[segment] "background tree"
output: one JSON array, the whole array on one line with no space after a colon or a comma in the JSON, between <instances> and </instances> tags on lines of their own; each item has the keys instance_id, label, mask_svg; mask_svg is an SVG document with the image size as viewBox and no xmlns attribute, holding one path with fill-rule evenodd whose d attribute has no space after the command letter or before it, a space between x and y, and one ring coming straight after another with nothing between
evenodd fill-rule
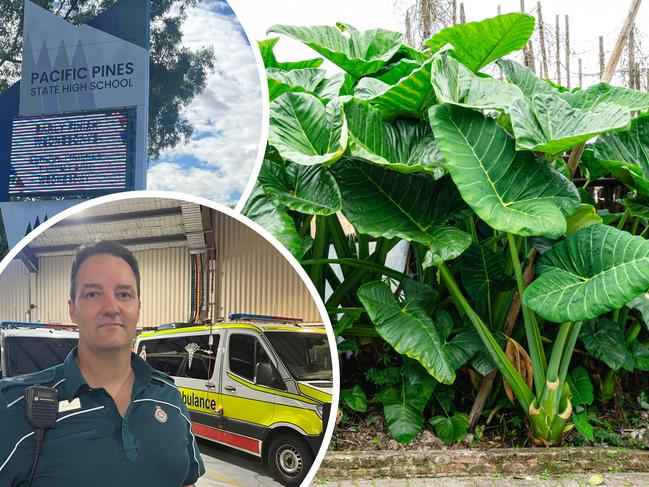
<instances>
[{"instance_id":1,"label":"background tree","mask_svg":"<svg viewBox=\"0 0 649 487\"><path fill-rule=\"evenodd\" d=\"M192 125L181 113L182 109L190 104L194 97L204 89L208 72L214 68L213 48L206 47L193 51L181 45L183 23L186 18L188 8L196 5L197 0L156 0L151 3L151 37L148 158L158 158L161 152L189 140L193 131ZM0 0L0 92L19 80L22 60L23 0ZM82 24L114 4L117 0L35 0L36 4L77 25Z\"/></svg>"}]
</instances>

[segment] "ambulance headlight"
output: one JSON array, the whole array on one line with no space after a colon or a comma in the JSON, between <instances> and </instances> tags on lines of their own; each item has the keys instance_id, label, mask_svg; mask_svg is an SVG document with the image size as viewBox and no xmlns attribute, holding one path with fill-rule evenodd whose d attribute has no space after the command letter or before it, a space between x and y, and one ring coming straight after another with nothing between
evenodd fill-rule
<instances>
[{"instance_id":1,"label":"ambulance headlight","mask_svg":"<svg viewBox=\"0 0 649 487\"><path fill-rule=\"evenodd\" d=\"M323 405L321 404L317 405L316 406L316 412L321 420L323 417Z\"/></svg>"}]
</instances>

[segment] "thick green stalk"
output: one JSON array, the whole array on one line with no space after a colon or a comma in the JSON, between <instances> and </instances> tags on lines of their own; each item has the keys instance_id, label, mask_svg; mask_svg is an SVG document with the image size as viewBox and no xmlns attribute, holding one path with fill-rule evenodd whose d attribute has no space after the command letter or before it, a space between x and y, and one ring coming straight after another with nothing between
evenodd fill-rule
<instances>
[{"instance_id":1,"label":"thick green stalk","mask_svg":"<svg viewBox=\"0 0 649 487\"><path fill-rule=\"evenodd\" d=\"M348 239L343 230L337 215L334 214L326 217L327 228L337 256L339 258L351 258L353 255L349 245ZM351 270L348 266L341 266L343 276L347 276Z\"/></svg>"},{"instance_id":2,"label":"thick green stalk","mask_svg":"<svg viewBox=\"0 0 649 487\"><path fill-rule=\"evenodd\" d=\"M622 229L623 229L629 216L630 216L630 211L626 208L619 222L618 223L617 228L621 230Z\"/></svg>"},{"instance_id":3,"label":"thick green stalk","mask_svg":"<svg viewBox=\"0 0 649 487\"><path fill-rule=\"evenodd\" d=\"M528 413L530 405L534 399L534 395L491 333L489 329L482 321L472 308L464 296L457 283L453 275L443 262L439 267L441 277L454 300L463 309L474 326L484 345L488 353L494 362L498 367L503 376L509 383L513 391L524 410Z\"/></svg>"},{"instance_id":4,"label":"thick green stalk","mask_svg":"<svg viewBox=\"0 0 649 487\"><path fill-rule=\"evenodd\" d=\"M326 218L319 215L316 219L316 229L315 240L312 249L312 254L315 259L319 259L326 258L329 247L329 240L327 234ZM322 264L314 264L310 270L310 276L320 296L324 296L325 286L324 270Z\"/></svg>"},{"instance_id":5,"label":"thick green stalk","mask_svg":"<svg viewBox=\"0 0 649 487\"><path fill-rule=\"evenodd\" d=\"M521 309L523 313L524 322L530 356L532 363L534 382L537 397L542 397L542 393L545 387L546 370L547 366L540 333L538 326L531 312L523 302L523 297L525 289L522 270L518 255L518 251L512 234L507 235L515 276L521 301Z\"/></svg>"},{"instance_id":6,"label":"thick green stalk","mask_svg":"<svg viewBox=\"0 0 649 487\"><path fill-rule=\"evenodd\" d=\"M625 345L628 349L637 337L641 330L641 324L637 321L630 326L625 335Z\"/></svg>"}]
</instances>

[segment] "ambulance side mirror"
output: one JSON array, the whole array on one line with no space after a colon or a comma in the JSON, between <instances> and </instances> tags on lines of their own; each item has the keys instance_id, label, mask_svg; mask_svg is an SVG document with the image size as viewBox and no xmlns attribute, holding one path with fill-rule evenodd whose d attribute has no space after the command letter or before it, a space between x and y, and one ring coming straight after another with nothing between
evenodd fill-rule
<instances>
[{"instance_id":1,"label":"ambulance side mirror","mask_svg":"<svg viewBox=\"0 0 649 487\"><path fill-rule=\"evenodd\" d=\"M259 385L285 390L286 386L275 369L270 362L258 362L255 367L255 383Z\"/></svg>"}]
</instances>

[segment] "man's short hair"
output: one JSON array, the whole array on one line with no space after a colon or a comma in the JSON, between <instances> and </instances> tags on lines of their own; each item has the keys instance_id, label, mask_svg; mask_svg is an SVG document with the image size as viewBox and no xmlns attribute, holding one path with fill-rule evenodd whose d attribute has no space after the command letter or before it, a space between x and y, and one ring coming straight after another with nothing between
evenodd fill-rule
<instances>
[{"instance_id":1,"label":"man's short hair","mask_svg":"<svg viewBox=\"0 0 649 487\"><path fill-rule=\"evenodd\" d=\"M108 254L123 259L130 267L134 274L136 280L137 296L140 297L140 273L138 263L133 253L122 245L114 241L106 240L102 240L81 245L76 252L74 261L72 265L70 277L70 299L75 302L76 296L77 274L80 267L85 260L90 257L95 255Z\"/></svg>"}]
</instances>

